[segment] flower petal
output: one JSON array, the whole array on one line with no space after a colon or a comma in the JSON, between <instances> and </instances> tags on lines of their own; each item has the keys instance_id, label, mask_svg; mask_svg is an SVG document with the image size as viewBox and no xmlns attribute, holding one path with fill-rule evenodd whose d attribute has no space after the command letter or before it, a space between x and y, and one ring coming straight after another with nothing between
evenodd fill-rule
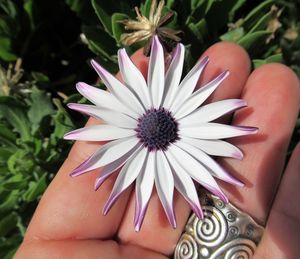
<instances>
[{"instance_id":1,"label":"flower petal","mask_svg":"<svg viewBox=\"0 0 300 259\"><path fill-rule=\"evenodd\" d=\"M200 149L206 153L210 155L216 156L227 157L235 158L240 160L243 158L243 154L241 150L235 146L225 141L214 139L208 139L210 140L202 139L198 139L186 137L181 137L181 140L184 142L194 146Z\"/></svg>"},{"instance_id":2,"label":"flower petal","mask_svg":"<svg viewBox=\"0 0 300 259\"><path fill-rule=\"evenodd\" d=\"M116 180L111 193L103 209L103 214L106 215L114 203L124 190L128 188L130 184L134 183L133 182L137 177L141 171L145 162L145 160L147 153L147 149L142 148L142 149L129 159L126 163L122 168Z\"/></svg>"},{"instance_id":3,"label":"flower petal","mask_svg":"<svg viewBox=\"0 0 300 259\"><path fill-rule=\"evenodd\" d=\"M96 179L94 187L96 191L97 190L107 178L127 162L129 158L130 158L135 154L142 148L141 145L139 147L135 147L118 159L108 164L101 169L101 173L100 174Z\"/></svg>"},{"instance_id":4,"label":"flower petal","mask_svg":"<svg viewBox=\"0 0 300 259\"><path fill-rule=\"evenodd\" d=\"M192 112L204 102L215 90L229 74L229 71L225 71L222 73L213 80L209 82L209 83L202 87L191 95L181 106L174 107L173 111L175 119L179 119L183 117Z\"/></svg>"},{"instance_id":5,"label":"flower petal","mask_svg":"<svg viewBox=\"0 0 300 259\"><path fill-rule=\"evenodd\" d=\"M166 151L165 153L168 160L173 173L174 179L174 183L176 188L186 200L190 205L192 209L198 217L198 218L202 219L203 217L203 212L201 208L197 192L194 183L191 178L185 170L177 163L176 159Z\"/></svg>"},{"instance_id":6,"label":"flower petal","mask_svg":"<svg viewBox=\"0 0 300 259\"><path fill-rule=\"evenodd\" d=\"M149 94L149 90L147 86L146 82L142 74L137 68L131 60L127 54L125 49L120 49L118 52L118 59L120 71L123 79L126 84L127 87L132 90L132 91L141 102L146 108L146 109L150 109L151 107L151 99Z\"/></svg>"},{"instance_id":7,"label":"flower petal","mask_svg":"<svg viewBox=\"0 0 300 259\"><path fill-rule=\"evenodd\" d=\"M189 154L178 147L174 144L171 144L171 145L168 151L176 160L185 171L195 180L203 186L221 199L225 202L229 202L227 198L220 188L217 183L209 172L205 167Z\"/></svg>"},{"instance_id":8,"label":"flower petal","mask_svg":"<svg viewBox=\"0 0 300 259\"><path fill-rule=\"evenodd\" d=\"M179 133L180 135L194 138L207 139L221 139L234 137L246 135L255 134L257 133L258 129L254 127L239 126L235 126L227 125L216 123L201 123L197 126L189 127L181 127L181 125L178 126L180 126Z\"/></svg>"},{"instance_id":9,"label":"flower petal","mask_svg":"<svg viewBox=\"0 0 300 259\"><path fill-rule=\"evenodd\" d=\"M71 176L77 176L94 169L102 167L109 164L118 159L133 149L137 150L136 149L140 146L139 141L136 137L128 137L130 138L119 139L108 143L104 145L99 149L89 158L72 171Z\"/></svg>"},{"instance_id":10,"label":"flower petal","mask_svg":"<svg viewBox=\"0 0 300 259\"><path fill-rule=\"evenodd\" d=\"M130 110L113 95L107 91L102 90L82 82L80 82L76 84L77 91L94 104L100 107L102 107L116 111L118 111L126 114L132 117L136 118L135 113Z\"/></svg>"},{"instance_id":11,"label":"flower petal","mask_svg":"<svg viewBox=\"0 0 300 259\"><path fill-rule=\"evenodd\" d=\"M178 88L182 74L184 59L185 49L183 45L179 43L176 47L174 56L170 65L166 73L165 80L165 85L163 107L167 109L169 109L174 99L179 88Z\"/></svg>"},{"instance_id":12,"label":"flower petal","mask_svg":"<svg viewBox=\"0 0 300 259\"><path fill-rule=\"evenodd\" d=\"M214 120L229 113L241 108L247 106L246 101L239 99L226 99L228 100L224 100L208 104L204 106L200 107L196 110L188 115L180 119L179 118L179 123L183 126L192 126L195 124L197 124L205 122L209 122Z\"/></svg>"},{"instance_id":13,"label":"flower petal","mask_svg":"<svg viewBox=\"0 0 300 259\"><path fill-rule=\"evenodd\" d=\"M64 139L72 140L93 141L105 141L117 139L132 136L136 134L135 130L131 129L127 129L121 128L111 125L94 125L96 126L91 126L78 129L70 132L64 135Z\"/></svg>"},{"instance_id":14,"label":"flower petal","mask_svg":"<svg viewBox=\"0 0 300 259\"><path fill-rule=\"evenodd\" d=\"M170 109L173 113L173 111L177 111L182 105L189 97L192 93L193 92L200 77L204 69L208 63L209 62L209 58L208 57L204 57L204 58L197 62L197 63L188 74L187 74L178 87L178 90L176 94L175 98L170 107Z\"/></svg>"},{"instance_id":15,"label":"flower petal","mask_svg":"<svg viewBox=\"0 0 300 259\"><path fill-rule=\"evenodd\" d=\"M157 36L154 36L153 39L151 48L151 52L149 61L148 76L147 82L148 82L149 89L152 100L153 107L155 108L159 108L161 104L164 91L164 59L164 55L162 45L161 45Z\"/></svg>"},{"instance_id":16,"label":"flower petal","mask_svg":"<svg viewBox=\"0 0 300 259\"><path fill-rule=\"evenodd\" d=\"M155 172L155 153L153 152L149 152L148 155L144 170L143 169L136 179L135 194L136 196L135 215L134 219L135 231L139 232L143 221L151 194L153 189Z\"/></svg>"},{"instance_id":17,"label":"flower petal","mask_svg":"<svg viewBox=\"0 0 300 259\"><path fill-rule=\"evenodd\" d=\"M132 92L117 79L100 65L96 61L92 60L91 63L97 73L111 93L119 100L134 112L138 115L142 115L143 114L145 110L141 103L140 102Z\"/></svg>"},{"instance_id":18,"label":"flower petal","mask_svg":"<svg viewBox=\"0 0 300 259\"><path fill-rule=\"evenodd\" d=\"M67 105L70 109L78 111L98 119L105 121L106 123L114 125L118 127L133 129L137 127L137 120L136 120L129 116L122 113L103 108L98 107L93 105L80 104L74 103L70 103Z\"/></svg>"},{"instance_id":19,"label":"flower petal","mask_svg":"<svg viewBox=\"0 0 300 259\"><path fill-rule=\"evenodd\" d=\"M171 169L167 160L163 152L161 151L157 151L156 154L156 167L157 167L155 171L155 184L157 191L159 197L169 222L173 227L174 228L176 228L176 221L173 208L173 200L174 184L174 180Z\"/></svg>"},{"instance_id":20,"label":"flower petal","mask_svg":"<svg viewBox=\"0 0 300 259\"><path fill-rule=\"evenodd\" d=\"M214 176L224 181L234 185L237 186L242 187L245 185L244 184L232 176L225 170L214 160L209 156L199 149L189 144L185 143L182 141L178 141L175 145L188 153L201 163L204 166L209 169L209 172Z\"/></svg>"}]
</instances>

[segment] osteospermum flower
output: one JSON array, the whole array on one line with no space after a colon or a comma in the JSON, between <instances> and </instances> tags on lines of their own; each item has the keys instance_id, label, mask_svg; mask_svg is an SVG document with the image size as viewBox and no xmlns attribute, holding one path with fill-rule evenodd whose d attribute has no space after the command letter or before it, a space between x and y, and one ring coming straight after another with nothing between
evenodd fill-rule
<instances>
[{"instance_id":1,"label":"osteospermum flower","mask_svg":"<svg viewBox=\"0 0 300 259\"><path fill-rule=\"evenodd\" d=\"M235 137L256 133L257 129L252 127L231 126L212 122L216 119L235 110L246 106L245 101L238 99L230 99L204 105L199 107L213 92L230 73L225 71L199 89L195 89L197 82L208 62L208 57L202 58L181 81L185 50L182 44L177 45L171 64L165 73L163 49L157 37L154 37L149 63L147 82L123 49L119 50L118 57L120 70L124 83L118 80L95 61L92 61L92 65L107 87L108 91L101 90L83 83L77 83L77 90L95 105L69 104L70 108L104 121L104 124L82 128L71 132L65 135L65 139L92 141L110 141L98 149L93 155L74 170L70 175L77 176L101 167L101 171L95 182L95 189L99 188L104 181L118 169L120 170L110 195L103 209L103 213L107 214L113 204L125 189L135 181L135 195L136 203L134 223L136 231L140 229L154 185L170 224L175 228L176 224L173 208L173 193L175 187L190 205L192 209L199 218L204 218L193 180L201 185L224 201L229 202L214 178L217 178L237 186L244 186L241 182L234 178L213 160L210 155L236 158L240 160L243 156L239 149L231 144L220 139Z\"/></svg>"}]
</instances>

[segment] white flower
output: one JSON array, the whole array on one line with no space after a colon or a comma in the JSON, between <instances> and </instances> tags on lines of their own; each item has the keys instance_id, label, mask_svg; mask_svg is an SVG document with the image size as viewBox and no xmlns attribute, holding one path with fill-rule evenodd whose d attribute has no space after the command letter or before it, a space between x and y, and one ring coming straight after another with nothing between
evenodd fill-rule
<instances>
[{"instance_id":1,"label":"white flower","mask_svg":"<svg viewBox=\"0 0 300 259\"><path fill-rule=\"evenodd\" d=\"M77 90L95 105L69 104L70 108L100 119L106 123L99 125L82 128L71 132L65 135L65 139L92 141L111 141L98 149L95 153L72 172L71 176L77 176L97 168L102 168L100 174L96 180L95 189L98 189L103 182L118 169L121 168L109 198L103 209L103 213L107 214L112 205L125 189L135 181L136 207L134 223L136 232L140 229L152 191L154 184L170 224L175 228L176 224L173 208L173 197L174 187L181 193L199 218L204 217L193 181L194 180L227 203L227 198L219 187L214 177L237 186L244 186L241 182L233 177L215 162L209 155L242 159L242 152L236 147L222 139L257 133L257 128L250 127L232 126L211 122L218 118L235 110L246 106L245 101L238 99L230 99L216 102L199 107L213 92L230 73L225 71L199 89L195 90L197 82L208 62L208 57L204 58L197 63L181 82L185 48L181 43L177 45L172 62L165 74L163 49L157 37L153 37L147 82L129 58L124 49L119 50L118 57L120 70L124 83L122 83L97 63L92 60L92 65L107 87L109 91L101 90L83 83L77 83Z\"/></svg>"}]
</instances>

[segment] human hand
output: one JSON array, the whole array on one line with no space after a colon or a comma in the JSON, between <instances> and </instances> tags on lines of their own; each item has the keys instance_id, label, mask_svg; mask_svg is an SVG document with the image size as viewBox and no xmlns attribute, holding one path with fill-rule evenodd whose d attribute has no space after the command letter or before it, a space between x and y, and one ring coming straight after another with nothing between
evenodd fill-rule
<instances>
[{"instance_id":1,"label":"human hand","mask_svg":"<svg viewBox=\"0 0 300 259\"><path fill-rule=\"evenodd\" d=\"M237 188L221 183L223 189L232 203L249 214L262 224L266 224L265 233L256 253L256 258L295 258L300 253L299 249L300 209L298 205L300 198L297 188L300 183L300 162L298 158L300 154L300 146L297 147L277 191L281 177L287 148L299 109L300 97L300 88L298 79L290 69L282 65L276 64L265 65L250 74L250 60L244 50L232 43L217 43L203 54L209 56L211 61L199 83L201 85L210 80L221 71L228 69L231 73L210 99L214 101L229 98L241 98L247 101L249 107L235 113L232 124L255 126L259 128L258 134L240 138L236 138L230 141L243 150L245 156L242 162L231 159L219 159L220 163L245 184L244 188ZM93 188L96 175L92 172L70 180L69 173L93 153L99 147L99 143L79 141L74 144L69 156L44 194L27 230L24 240L15 257L17 259L26 258L108 258L165 258L173 252L190 212L189 206L181 196L175 192L174 207L178 225L175 230L169 225L156 192L152 195L141 231L136 233L133 226L134 203L134 194L131 188L125 191L106 216L101 215L101 211L109 195L116 177L115 175L108 179L96 193ZM147 70L147 59L138 51L132 58L135 63L145 74ZM88 125L100 123L93 119L89 119ZM272 207L274 196L275 201Z\"/></svg>"}]
</instances>

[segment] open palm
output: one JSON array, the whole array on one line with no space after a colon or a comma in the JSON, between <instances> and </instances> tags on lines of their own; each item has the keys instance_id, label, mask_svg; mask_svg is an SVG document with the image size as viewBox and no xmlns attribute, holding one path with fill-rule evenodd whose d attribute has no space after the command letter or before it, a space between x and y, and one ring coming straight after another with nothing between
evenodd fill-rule
<instances>
[{"instance_id":1,"label":"open palm","mask_svg":"<svg viewBox=\"0 0 300 259\"><path fill-rule=\"evenodd\" d=\"M228 69L232 73L210 99L214 101L230 98L240 98L246 100L249 107L236 112L231 123L235 125L251 125L259 128L258 134L232 140L232 142L243 150L245 156L242 162L231 159L220 159L219 162L230 172L245 183L245 188L236 188L220 182L220 184L232 203L252 216L260 223L266 225L265 233L256 253L256 258L296 258L300 253L299 243L300 215L298 184L300 186L300 162L297 158L300 154L300 145L296 148L282 179L281 179L288 144L295 124L300 103L300 86L296 75L286 66L275 64L264 65L250 74L250 59L243 49L231 43L217 43L202 55L209 56L211 61L199 82L199 86L210 80L220 72ZM173 252L190 213L190 208L183 198L175 191L174 204L178 227L174 230L168 223L156 192L153 192L141 231L136 233L133 226L134 208L134 188L127 189L113 207L107 216L102 216L101 211L111 191L116 175L109 178L96 193L93 189L95 172L88 173L76 178L70 178L69 173L92 154L99 147L99 143L78 141L74 145L67 159L43 196L29 226L23 243L17 252L15 259L28 258L108 258L166 258ZM139 51L131 58L144 74L146 73L148 60ZM87 125L98 124L96 120L90 119Z\"/></svg>"}]
</instances>

